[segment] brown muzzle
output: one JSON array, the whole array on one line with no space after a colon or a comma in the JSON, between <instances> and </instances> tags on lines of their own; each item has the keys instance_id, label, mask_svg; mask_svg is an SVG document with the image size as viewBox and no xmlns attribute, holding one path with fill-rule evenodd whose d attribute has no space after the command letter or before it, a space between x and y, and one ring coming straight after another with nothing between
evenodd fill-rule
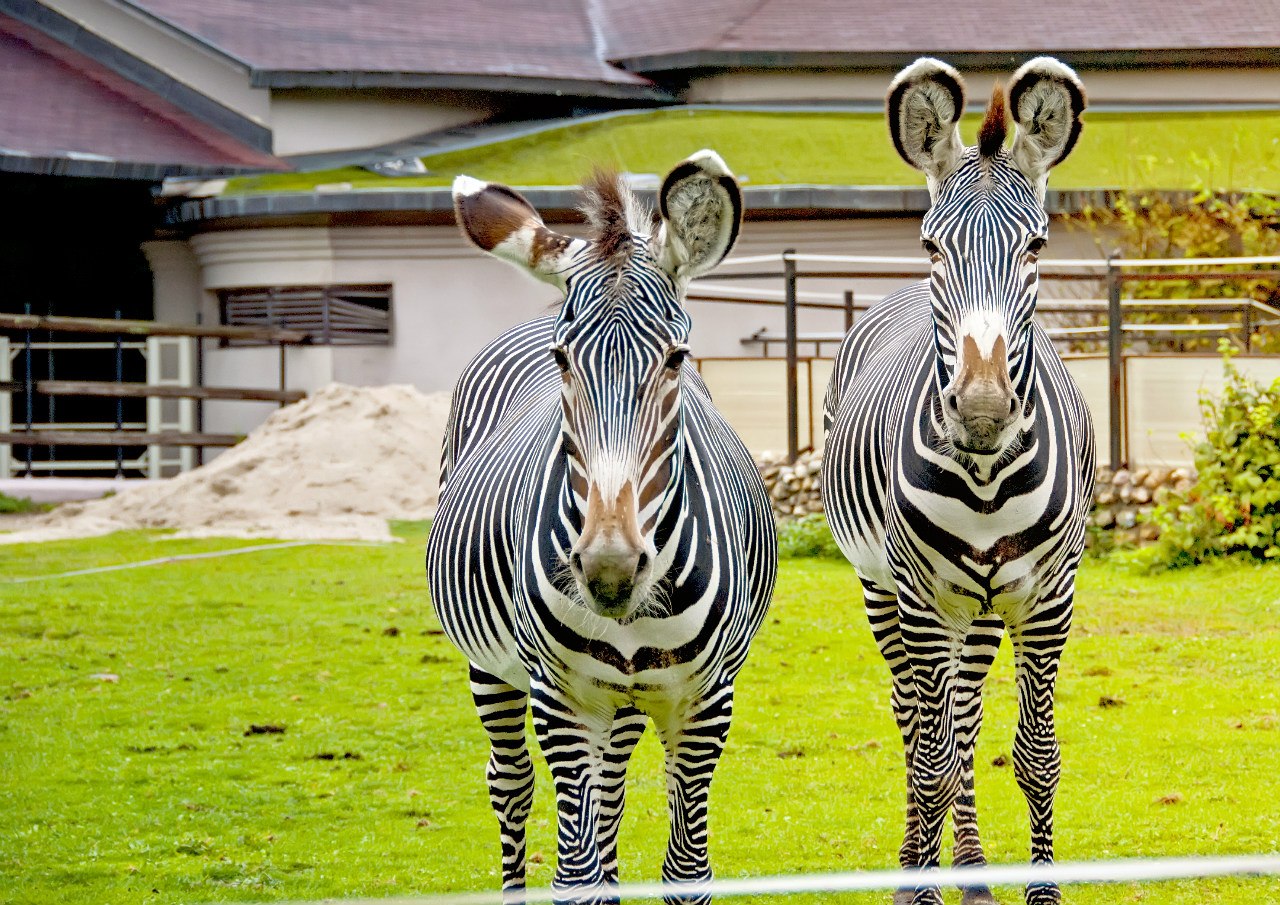
<instances>
[{"instance_id":1,"label":"brown muzzle","mask_svg":"<svg viewBox=\"0 0 1280 905\"><path fill-rule=\"evenodd\" d=\"M986 452L995 450L1005 429L1016 418L1018 401L1009 377L1004 336L996 337L989 357L983 357L973 336L966 335L963 340L955 378L944 393L944 403L952 420L958 421L962 435L960 445L970 451Z\"/></svg>"},{"instance_id":2,"label":"brown muzzle","mask_svg":"<svg viewBox=\"0 0 1280 905\"><path fill-rule=\"evenodd\" d=\"M607 502L594 482L590 485L582 533L571 554L570 561L575 577L587 593L588 601L600 615L616 617L625 615L630 608L635 585L648 560L639 528L637 502L633 485L629 480L622 487L616 499Z\"/></svg>"}]
</instances>

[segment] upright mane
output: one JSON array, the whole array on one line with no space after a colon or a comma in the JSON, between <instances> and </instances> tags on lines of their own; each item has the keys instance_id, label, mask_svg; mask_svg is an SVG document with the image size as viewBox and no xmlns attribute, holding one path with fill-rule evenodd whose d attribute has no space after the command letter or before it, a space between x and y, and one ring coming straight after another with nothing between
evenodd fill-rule
<instances>
[{"instance_id":1,"label":"upright mane","mask_svg":"<svg viewBox=\"0 0 1280 905\"><path fill-rule=\"evenodd\" d=\"M589 225L592 253L601 261L622 264L629 256L634 248L633 235L648 239L653 233L655 221L652 209L638 199L624 183L619 173L608 169L596 169L584 183L584 200L579 209Z\"/></svg>"},{"instance_id":2,"label":"upright mane","mask_svg":"<svg viewBox=\"0 0 1280 905\"><path fill-rule=\"evenodd\" d=\"M991 98L978 134L978 140L981 157L988 159L993 158L1003 147L1007 133L1007 118L1004 86L998 80L994 85Z\"/></svg>"}]
</instances>

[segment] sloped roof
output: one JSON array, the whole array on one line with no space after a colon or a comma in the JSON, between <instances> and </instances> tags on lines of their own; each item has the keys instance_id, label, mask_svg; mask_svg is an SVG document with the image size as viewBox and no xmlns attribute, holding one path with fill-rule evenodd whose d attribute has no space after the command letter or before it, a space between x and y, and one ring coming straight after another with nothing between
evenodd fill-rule
<instances>
[{"instance_id":1,"label":"sloped roof","mask_svg":"<svg viewBox=\"0 0 1280 905\"><path fill-rule=\"evenodd\" d=\"M254 84L276 87L329 85L346 87L430 84L427 75L471 77L474 87L487 87L486 79L507 80L503 87L519 90L519 79L545 85L547 89L594 95L632 96L659 95L647 79L608 64L602 24L593 17L591 0L364 0L358 3L339 0L134 0L133 5L242 61L253 70ZM448 84L467 86L456 78Z\"/></svg>"},{"instance_id":2,"label":"sloped roof","mask_svg":"<svg viewBox=\"0 0 1280 905\"><path fill-rule=\"evenodd\" d=\"M1059 54L1072 61L1132 65L1171 63L1199 59L1280 62L1280 20L1273 0L1079 0L1049 5L1042 0L973 0L939 5L938 0L606 0L312 0L128 0L132 5L245 62L259 85L425 85L427 76L480 79L507 79L507 89L521 90L518 83L567 83L571 91L609 96L643 96L654 87L637 73L694 67L832 65L889 67L923 54L984 59L1005 67L1040 52Z\"/></svg>"},{"instance_id":3,"label":"sloped roof","mask_svg":"<svg viewBox=\"0 0 1280 905\"><path fill-rule=\"evenodd\" d=\"M15 20L0 15L0 140L0 170L149 179L187 173L211 173L282 168L282 162L239 142L204 123L142 87L119 76L80 53Z\"/></svg>"},{"instance_id":4,"label":"sloped roof","mask_svg":"<svg viewBox=\"0 0 1280 905\"><path fill-rule=\"evenodd\" d=\"M1250 58L1268 57L1280 62L1280 17L1272 0L1074 0L1070 3L1046 5L1042 0L978 0L940 5L937 0L893 0L889 2L842 0L708 0L695 10L679 0L656 0L641 7L623 0L607 0L610 11L609 56L627 67L649 71L669 65L709 65L718 60L745 65L787 65L806 53L826 60L875 63L881 59L950 54L1025 55L1043 52L1088 58L1104 55L1140 64L1193 57L1207 51L1248 50Z\"/></svg>"}]
</instances>

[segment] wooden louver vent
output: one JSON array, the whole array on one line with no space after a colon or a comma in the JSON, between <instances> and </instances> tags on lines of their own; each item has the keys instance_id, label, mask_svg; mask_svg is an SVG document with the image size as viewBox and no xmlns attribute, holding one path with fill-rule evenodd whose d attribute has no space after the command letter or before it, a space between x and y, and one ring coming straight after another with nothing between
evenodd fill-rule
<instances>
[{"instance_id":1,"label":"wooden louver vent","mask_svg":"<svg viewBox=\"0 0 1280 905\"><path fill-rule=\"evenodd\" d=\"M387 285L333 285L322 286L261 287L228 289L219 291L223 324L230 326L265 326L289 328L308 332L314 344L389 344L391 337L391 287Z\"/></svg>"}]
</instances>

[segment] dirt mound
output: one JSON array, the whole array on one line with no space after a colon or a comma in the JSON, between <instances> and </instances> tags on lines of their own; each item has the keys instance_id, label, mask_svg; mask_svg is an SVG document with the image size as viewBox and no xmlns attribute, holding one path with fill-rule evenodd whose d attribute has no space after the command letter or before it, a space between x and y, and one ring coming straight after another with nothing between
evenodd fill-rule
<instances>
[{"instance_id":1,"label":"dirt mound","mask_svg":"<svg viewBox=\"0 0 1280 905\"><path fill-rule=\"evenodd\" d=\"M113 497L63 506L9 534L0 534L0 544L98 535L115 531L148 528L177 529L180 536L215 536L325 539L390 540L387 519L423 519L434 515L438 494L440 449L449 407L449 393L423 394L409 386L360 387L332 384L273 414L243 441L204 466L177 477L132 488Z\"/></svg>"}]
</instances>

